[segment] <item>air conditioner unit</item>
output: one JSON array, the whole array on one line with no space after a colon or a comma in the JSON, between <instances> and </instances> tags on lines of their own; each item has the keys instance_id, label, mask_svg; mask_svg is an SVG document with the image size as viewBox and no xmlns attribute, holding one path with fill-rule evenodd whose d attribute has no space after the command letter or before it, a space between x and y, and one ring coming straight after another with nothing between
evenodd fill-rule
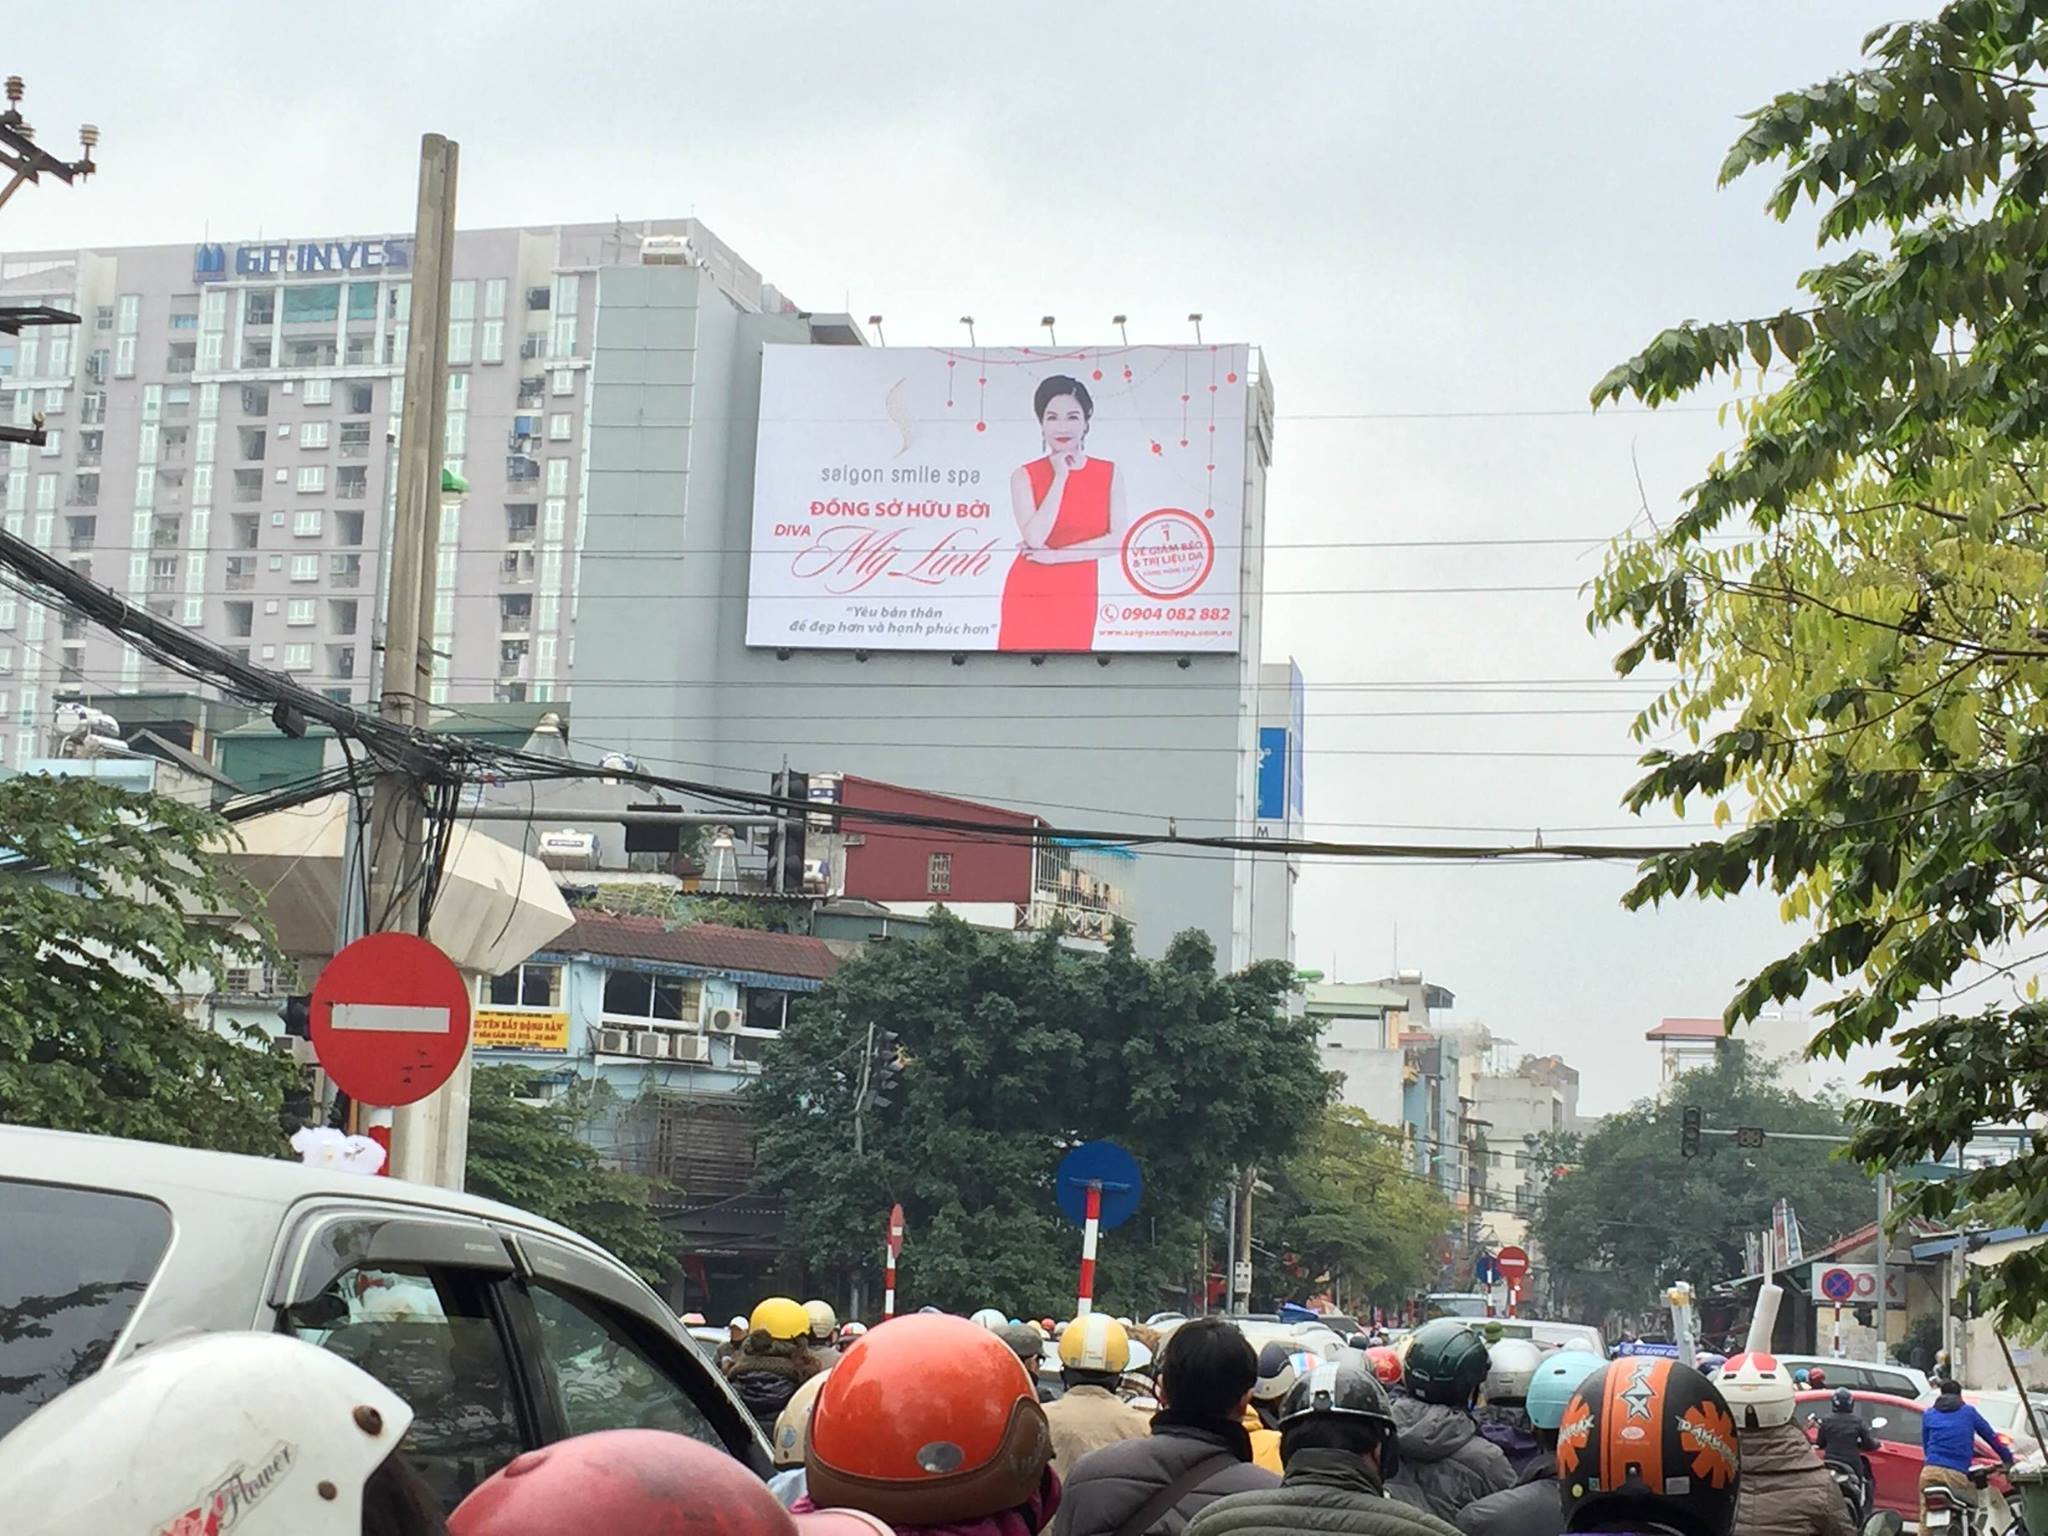
<instances>
[{"instance_id":1,"label":"air conditioner unit","mask_svg":"<svg viewBox=\"0 0 2048 1536\"><path fill-rule=\"evenodd\" d=\"M630 1031L616 1028L600 1028L595 1031L596 1039L596 1051L601 1054L623 1055L631 1053L632 1035Z\"/></svg>"},{"instance_id":2,"label":"air conditioner unit","mask_svg":"<svg viewBox=\"0 0 2048 1536\"><path fill-rule=\"evenodd\" d=\"M709 1062L709 1041L701 1035L684 1034L671 1037L672 1059L689 1062L704 1063Z\"/></svg>"},{"instance_id":3,"label":"air conditioner unit","mask_svg":"<svg viewBox=\"0 0 2048 1536\"><path fill-rule=\"evenodd\" d=\"M655 1030L634 1032L632 1054L653 1059L667 1059L670 1055L670 1037L666 1032Z\"/></svg>"},{"instance_id":4,"label":"air conditioner unit","mask_svg":"<svg viewBox=\"0 0 2048 1536\"><path fill-rule=\"evenodd\" d=\"M718 1033L733 1033L740 1027L741 1017L737 1009L727 1008L720 1008L708 1012L708 1026L711 1031Z\"/></svg>"}]
</instances>

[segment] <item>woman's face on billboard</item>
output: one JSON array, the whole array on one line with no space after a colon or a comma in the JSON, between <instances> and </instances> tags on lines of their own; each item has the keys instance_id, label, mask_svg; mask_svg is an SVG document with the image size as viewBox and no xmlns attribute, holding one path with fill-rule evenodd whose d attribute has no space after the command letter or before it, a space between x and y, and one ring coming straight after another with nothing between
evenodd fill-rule
<instances>
[{"instance_id":1,"label":"woman's face on billboard","mask_svg":"<svg viewBox=\"0 0 2048 1536\"><path fill-rule=\"evenodd\" d=\"M1077 399L1071 395L1059 395L1048 401L1041 419L1042 432L1049 448L1054 452L1069 451L1079 448L1085 439L1087 428L1087 417Z\"/></svg>"}]
</instances>

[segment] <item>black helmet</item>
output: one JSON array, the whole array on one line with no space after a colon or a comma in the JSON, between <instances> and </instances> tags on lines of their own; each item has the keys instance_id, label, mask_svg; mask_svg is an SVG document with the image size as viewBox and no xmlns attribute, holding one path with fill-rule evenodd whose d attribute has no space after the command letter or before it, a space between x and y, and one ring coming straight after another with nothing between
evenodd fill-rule
<instances>
[{"instance_id":1,"label":"black helmet","mask_svg":"<svg viewBox=\"0 0 2048 1536\"><path fill-rule=\"evenodd\" d=\"M1325 1362L1299 1377L1285 1398L1277 1417L1277 1426L1283 1430L1294 1424L1316 1418L1335 1418L1361 1420L1378 1427L1385 1436L1393 1436L1396 1427L1391 1400L1383 1385L1371 1374L1349 1364Z\"/></svg>"},{"instance_id":2,"label":"black helmet","mask_svg":"<svg viewBox=\"0 0 2048 1536\"><path fill-rule=\"evenodd\" d=\"M1490 1365L1488 1348L1477 1332L1454 1320L1438 1318L1419 1327L1412 1336L1404 1361L1404 1381L1409 1393L1423 1401L1454 1406L1469 1405L1486 1378Z\"/></svg>"},{"instance_id":3,"label":"black helmet","mask_svg":"<svg viewBox=\"0 0 2048 1536\"><path fill-rule=\"evenodd\" d=\"M1839 1413L1849 1413L1854 1411L1854 1399L1851 1390L1846 1387L1837 1387L1832 1394L1831 1403L1833 1410Z\"/></svg>"},{"instance_id":4,"label":"black helmet","mask_svg":"<svg viewBox=\"0 0 2048 1536\"><path fill-rule=\"evenodd\" d=\"M1670 1529L1687 1536L1729 1536L1734 1519L1739 1479L1739 1448L1733 1415L1715 1384L1692 1367L1668 1358L1639 1356L1616 1359L1584 1379L1568 1404L1558 1434L1557 1466L1567 1531Z\"/></svg>"}]
</instances>

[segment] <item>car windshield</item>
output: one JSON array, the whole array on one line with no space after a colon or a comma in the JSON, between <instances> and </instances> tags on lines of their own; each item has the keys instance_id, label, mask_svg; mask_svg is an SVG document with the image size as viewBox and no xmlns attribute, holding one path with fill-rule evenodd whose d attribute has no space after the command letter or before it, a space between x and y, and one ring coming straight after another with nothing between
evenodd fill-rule
<instances>
[{"instance_id":1,"label":"car windshield","mask_svg":"<svg viewBox=\"0 0 2048 1536\"><path fill-rule=\"evenodd\" d=\"M170 1214L155 1202L127 1195L0 1180L0 1362L0 1436L4 1436L43 1403L100 1370L167 1250L171 1232Z\"/></svg>"}]
</instances>

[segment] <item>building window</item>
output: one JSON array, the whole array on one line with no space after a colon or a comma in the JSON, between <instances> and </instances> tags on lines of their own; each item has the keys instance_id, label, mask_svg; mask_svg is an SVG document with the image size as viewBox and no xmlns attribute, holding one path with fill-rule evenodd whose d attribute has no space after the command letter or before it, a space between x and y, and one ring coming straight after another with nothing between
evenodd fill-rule
<instances>
[{"instance_id":1,"label":"building window","mask_svg":"<svg viewBox=\"0 0 2048 1536\"><path fill-rule=\"evenodd\" d=\"M308 643L293 643L282 646L281 666L288 671L299 671L310 670L312 666L312 646Z\"/></svg>"},{"instance_id":2,"label":"building window","mask_svg":"<svg viewBox=\"0 0 2048 1536\"><path fill-rule=\"evenodd\" d=\"M121 378L133 377L135 372L136 338L130 334L117 337L115 351L115 376Z\"/></svg>"},{"instance_id":3,"label":"building window","mask_svg":"<svg viewBox=\"0 0 2048 1536\"><path fill-rule=\"evenodd\" d=\"M791 993L773 989L750 986L744 989L745 1015L745 1027L752 1030L779 1031L783 1029L787 1019L787 1009Z\"/></svg>"},{"instance_id":4,"label":"building window","mask_svg":"<svg viewBox=\"0 0 2048 1536\"><path fill-rule=\"evenodd\" d=\"M311 508L297 511L294 515L293 532L295 537L318 537L322 533L323 517L321 509Z\"/></svg>"},{"instance_id":5,"label":"building window","mask_svg":"<svg viewBox=\"0 0 2048 1536\"><path fill-rule=\"evenodd\" d=\"M56 457L61 456L63 444L63 435L61 429L48 428L45 434L45 440L41 449L41 455L45 457Z\"/></svg>"},{"instance_id":6,"label":"building window","mask_svg":"<svg viewBox=\"0 0 2048 1536\"><path fill-rule=\"evenodd\" d=\"M123 294L118 297L118 333L125 336L134 334L139 329L139 314L141 299L140 294Z\"/></svg>"},{"instance_id":7,"label":"building window","mask_svg":"<svg viewBox=\"0 0 2048 1536\"><path fill-rule=\"evenodd\" d=\"M550 415L548 425L548 436L551 441L565 441L570 438L572 418L569 413L555 413Z\"/></svg>"},{"instance_id":8,"label":"building window","mask_svg":"<svg viewBox=\"0 0 2048 1536\"><path fill-rule=\"evenodd\" d=\"M190 312L173 312L169 317L169 328L173 330L197 330L199 317L196 311Z\"/></svg>"},{"instance_id":9,"label":"building window","mask_svg":"<svg viewBox=\"0 0 2048 1536\"><path fill-rule=\"evenodd\" d=\"M293 555L290 562L289 579L294 582L313 582L319 579L320 562L318 555Z\"/></svg>"},{"instance_id":10,"label":"building window","mask_svg":"<svg viewBox=\"0 0 2048 1536\"><path fill-rule=\"evenodd\" d=\"M316 493L326 490L326 469L324 465L301 466L298 472L297 481L297 490L302 493Z\"/></svg>"},{"instance_id":11,"label":"building window","mask_svg":"<svg viewBox=\"0 0 2048 1536\"><path fill-rule=\"evenodd\" d=\"M245 327L274 326L277 317L275 288L249 289L244 298L244 317Z\"/></svg>"},{"instance_id":12,"label":"building window","mask_svg":"<svg viewBox=\"0 0 2048 1536\"><path fill-rule=\"evenodd\" d=\"M333 380L325 378L306 380L303 385L302 399L306 405L326 405L332 401Z\"/></svg>"},{"instance_id":13,"label":"building window","mask_svg":"<svg viewBox=\"0 0 2048 1536\"><path fill-rule=\"evenodd\" d=\"M451 321L448 328L448 358L451 364L466 365L473 361L475 322L466 321Z\"/></svg>"},{"instance_id":14,"label":"building window","mask_svg":"<svg viewBox=\"0 0 2048 1536\"><path fill-rule=\"evenodd\" d=\"M574 316L578 310L580 291L580 274L564 273L557 276L554 308L557 315Z\"/></svg>"},{"instance_id":15,"label":"building window","mask_svg":"<svg viewBox=\"0 0 2048 1536\"><path fill-rule=\"evenodd\" d=\"M928 894L946 894L950 892L952 857L950 853L936 852L928 855Z\"/></svg>"},{"instance_id":16,"label":"building window","mask_svg":"<svg viewBox=\"0 0 2048 1536\"><path fill-rule=\"evenodd\" d=\"M563 968L559 965L543 964L523 964L511 972L490 978L486 983L486 1001L490 1006L552 1008L559 1006L562 995Z\"/></svg>"},{"instance_id":17,"label":"building window","mask_svg":"<svg viewBox=\"0 0 2048 1536\"><path fill-rule=\"evenodd\" d=\"M302 449L325 449L329 442L329 423L322 421L308 421L301 424L300 435L300 445Z\"/></svg>"},{"instance_id":18,"label":"building window","mask_svg":"<svg viewBox=\"0 0 2048 1536\"><path fill-rule=\"evenodd\" d=\"M691 978L681 978L628 970L613 970L606 973L603 1002L603 1014L631 1019L677 1023L697 1021L701 1000L701 981Z\"/></svg>"},{"instance_id":19,"label":"building window","mask_svg":"<svg viewBox=\"0 0 2048 1536\"><path fill-rule=\"evenodd\" d=\"M315 620L315 602L311 599L292 599L286 605L286 621L288 626L294 627L311 626Z\"/></svg>"},{"instance_id":20,"label":"building window","mask_svg":"<svg viewBox=\"0 0 2048 1536\"><path fill-rule=\"evenodd\" d=\"M504 361L504 322L500 320L488 320L481 323L479 343L479 362L486 364L498 364Z\"/></svg>"},{"instance_id":21,"label":"building window","mask_svg":"<svg viewBox=\"0 0 2048 1536\"><path fill-rule=\"evenodd\" d=\"M556 396L566 396L574 393L576 374L572 369L554 369L551 375L551 392Z\"/></svg>"},{"instance_id":22,"label":"building window","mask_svg":"<svg viewBox=\"0 0 2048 1536\"><path fill-rule=\"evenodd\" d=\"M576 330L577 322L574 316L565 316L554 321L550 351L550 357L574 357L576 350Z\"/></svg>"},{"instance_id":23,"label":"building window","mask_svg":"<svg viewBox=\"0 0 2048 1536\"><path fill-rule=\"evenodd\" d=\"M367 414L372 410L373 394L373 386L366 384L351 384L349 388L348 411L353 414Z\"/></svg>"}]
</instances>

